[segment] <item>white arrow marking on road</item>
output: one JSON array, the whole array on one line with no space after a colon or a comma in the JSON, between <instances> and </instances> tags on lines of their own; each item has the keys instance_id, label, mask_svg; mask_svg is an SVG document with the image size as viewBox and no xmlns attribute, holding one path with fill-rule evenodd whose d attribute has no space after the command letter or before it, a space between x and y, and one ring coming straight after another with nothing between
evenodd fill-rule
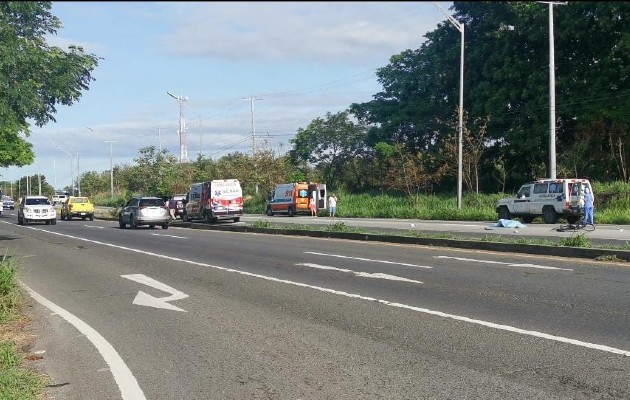
<instances>
[{"instance_id":1,"label":"white arrow marking on road","mask_svg":"<svg viewBox=\"0 0 630 400\"><path fill-rule=\"evenodd\" d=\"M406 278L388 274L380 273L375 273L359 272L348 269L345 269L309 263L298 263L294 265L303 266L313 268L327 270L331 270L348 273L352 273L357 276L369 278L383 279L400 281L423 284L423 282Z\"/></svg>"},{"instance_id":2,"label":"white arrow marking on road","mask_svg":"<svg viewBox=\"0 0 630 400\"><path fill-rule=\"evenodd\" d=\"M533 268L553 270L573 271L573 269L545 266L533 264L529 264L523 263L524 264L495 261L474 259L446 256L434 256L434 258L450 259L459 260L457 261L476 262L490 264L496 264L507 265L513 267Z\"/></svg>"},{"instance_id":3,"label":"white arrow marking on road","mask_svg":"<svg viewBox=\"0 0 630 400\"><path fill-rule=\"evenodd\" d=\"M141 305L158 308L168 309L170 310L187 312L187 311L179 308L168 303L168 301L173 301L183 299L190 296L142 274L131 274L129 275L121 275L121 277L158 289L171 294L171 296L157 298L141 291L140 290L133 302L133 304Z\"/></svg>"},{"instance_id":4,"label":"white arrow marking on road","mask_svg":"<svg viewBox=\"0 0 630 400\"><path fill-rule=\"evenodd\" d=\"M106 227L100 226L88 225L84 225L84 227L92 228L103 229Z\"/></svg>"},{"instance_id":5,"label":"white arrow marking on road","mask_svg":"<svg viewBox=\"0 0 630 400\"><path fill-rule=\"evenodd\" d=\"M379 260L363 258L346 256L342 255L330 254L315 252L306 251L305 254L310 254L324 256L334 257L347 259L351 259L370 262L375 262L388 264L392 264L406 266L431 269L434 267L428 266L424 266L420 265L397 262L383 260Z\"/></svg>"}]
</instances>

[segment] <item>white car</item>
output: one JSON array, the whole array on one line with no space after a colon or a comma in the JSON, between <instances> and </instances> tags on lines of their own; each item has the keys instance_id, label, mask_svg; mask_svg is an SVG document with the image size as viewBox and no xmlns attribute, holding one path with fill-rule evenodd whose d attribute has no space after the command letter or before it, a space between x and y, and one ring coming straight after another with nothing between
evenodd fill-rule
<instances>
[{"instance_id":1,"label":"white car","mask_svg":"<svg viewBox=\"0 0 630 400\"><path fill-rule=\"evenodd\" d=\"M46 196L24 196L21 200L18 209L18 224L22 225L22 224L26 225L30 222L45 222L46 225L52 224L52 225L56 224L57 215L55 209Z\"/></svg>"}]
</instances>

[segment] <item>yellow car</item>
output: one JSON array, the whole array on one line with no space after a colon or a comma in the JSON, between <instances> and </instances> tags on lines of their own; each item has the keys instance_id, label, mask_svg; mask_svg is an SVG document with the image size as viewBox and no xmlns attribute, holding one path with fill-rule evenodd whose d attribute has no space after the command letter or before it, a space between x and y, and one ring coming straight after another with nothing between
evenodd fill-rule
<instances>
[{"instance_id":1,"label":"yellow car","mask_svg":"<svg viewBox=\"0 0 630 400\"><path fill-rule=\"evenodd\" d=\"M62 203L61 214L61 220L70 220L75 217L79 217L83 220L90 219L88 220L93 221L94 217L94 206L92 202L86 197L70 196L66 202Z\"/></svg>"}]
</instances>

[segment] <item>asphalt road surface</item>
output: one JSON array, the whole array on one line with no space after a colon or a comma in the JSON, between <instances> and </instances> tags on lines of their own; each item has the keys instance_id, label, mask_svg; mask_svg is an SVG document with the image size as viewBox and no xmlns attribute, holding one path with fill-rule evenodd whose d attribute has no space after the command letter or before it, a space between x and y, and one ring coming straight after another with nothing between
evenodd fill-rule
<instances>
[{"instance_id":1,"label":"asphalt road surface","mask_svg":"<svg viewBox=\"0 0 630 400\"><path fill-rule=\"evenodd\" d=\"M177 228L120 230L115 221L60 221L55 225L17 225L15 217L5 214L0 219L0 248L20 261L19 279L32 296L34 324L38 339L31 352L44 356L39 362L55 383L48 392L51 399L414 399L423 398L546 399L630 399L630 269L624 264L441 248Z\"/></svg>"}]
</instances>

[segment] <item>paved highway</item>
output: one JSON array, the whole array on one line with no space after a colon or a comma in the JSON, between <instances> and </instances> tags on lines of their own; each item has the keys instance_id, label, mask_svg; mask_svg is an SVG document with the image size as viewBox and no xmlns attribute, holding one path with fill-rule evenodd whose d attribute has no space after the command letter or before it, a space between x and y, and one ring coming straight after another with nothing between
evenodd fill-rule
<instances>
[{"instance_id":1,"label":"paved highway","mask_svg":"<svg viewBox=\"0 0 630 400\"><path fill-rule=\"evenodd\" d=\"M119 230L115 221L58 221L57 225L18 226L14 217L5 214L1 219L0 249L16 256L22 265L18 276L34 300L32 313L39 338L32 351L44 355L40 365L53 377L52 397L68 399L370 399L469 398L499 399L564 398L570 399L630 398L630 270L625 264L426 247L176 228Z\"/></svg>"}]
</instances>

